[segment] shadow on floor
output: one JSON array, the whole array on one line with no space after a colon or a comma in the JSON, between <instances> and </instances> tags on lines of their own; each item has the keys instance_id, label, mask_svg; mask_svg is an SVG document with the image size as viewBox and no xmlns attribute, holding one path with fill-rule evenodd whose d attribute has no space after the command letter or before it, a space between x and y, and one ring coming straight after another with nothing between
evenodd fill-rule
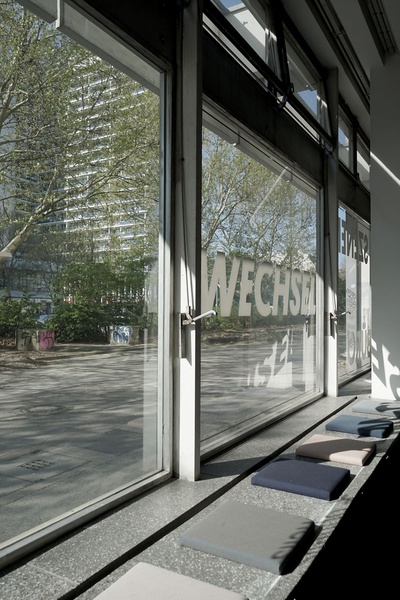
<instances>
[{"instance_id":1,"label":"shadow on floor","mask_svg":"<svg viewBox=\"0 0 400 600\"><path fill-rule=\"evenodd\" d=\"M400 441L398 436L394 441L385 456L355 497L338 525L301 580L287 598L287 600L328 600L342 598L343 600L358 599L368 600L374 598L398 598L400 583L397 578L400 568L397 543L400 532L400 505L398 476L400 464Z\"/></svg>"}]
</instances>

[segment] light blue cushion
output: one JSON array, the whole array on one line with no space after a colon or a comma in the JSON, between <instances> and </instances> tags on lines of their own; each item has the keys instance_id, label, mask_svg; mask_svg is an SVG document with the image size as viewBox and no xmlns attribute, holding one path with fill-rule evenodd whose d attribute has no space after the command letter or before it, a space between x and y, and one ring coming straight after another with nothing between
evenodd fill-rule
<instances>
[{"instance_id":1,"label":"light blue cushion","mask_svg":"<svg viewBox=\"0 0 400 600\"><path fill-rule=\"evenodd\" d=\"M325 425L326 430L337 431L354 434L362 436L384 438L389 436L393 432L394 428L393 421L383 418L375 418L359 417L355 415L348 415L344 414L336 417Z\"/></svg>"},{"instance_id":2,"label":"light blue cushion","mask_svg":"<svg viewBox=\"0 0 400 600\"><path fill-rule=\"evenodd\" d=\"M182 545L253 567L279 574L287 573L297 565L314 538L315 526L314 521L296 515L233 501L226 501L207 515L183 534L180 541Z\"/></svg>"},{"instance_id":3,"label":"light blue cushion","mask_svg":"<svg viewBox=\"0 0 400 600\"><path fill-rule=\"evenodd\" d=\"M400 402L367 399L363 399L357 403L352 406L352 411L378 415L381 417L387 417L396 419L400 418Z\"/></svg>"}]
</instances>

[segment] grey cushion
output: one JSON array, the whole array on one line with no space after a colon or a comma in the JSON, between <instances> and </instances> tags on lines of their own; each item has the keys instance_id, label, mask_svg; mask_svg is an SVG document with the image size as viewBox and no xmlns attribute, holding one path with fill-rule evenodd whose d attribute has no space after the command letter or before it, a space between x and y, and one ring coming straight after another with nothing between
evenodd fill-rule
<instances>
[{"instance_id":1,"label":"grey cushion","mask_svg":"<svg viewBox=\"0 0 400 600\"><path fill-rule=\"evenodd\" d=\"M235 501L226 501L185 532L181 537L181 544L204 552L278 574L288 573L299 561L310 544L314 536L315 526L314 522L306 518L274 510L246 504Z\"/></svg>"},{"instance_id":2,"label":"grey cushion","mask_svg":"<svg viewBox=\"0 0 400 600\"><path fill-rule=\"evenodd\" d=\"M178 600L182 599L193 600L248 600L241 594L227 590L208 583L199 581L183 575L152 565L140 562L127 572L107 589L98 595L95 600Z\"/></svg>"},{"instance_id":3,"label":"grey cushion","mask_svg":"<svg viewBox=\"0 0 400 600\"><path fill-rule=\"evenodd\" d=\"M360 440L315 434L296 448L296 454L301 456L339 462L347 464L351 464L360 466L364 465L367 461L376 451L376 443L371 441L370 442Z\"/></svg>"},{"instance_id":4,"label":"grey cushion","mask_svg":"<svg viewBox=\"0 0 400 600\"><path fill-rule=\"evenodd\" d=\"M354 415L342 414L344 415L339 415L330 421L325 426L326 430L335 431L354 434L367 437L371 437L384 438L389 436L393 432L394 428L393 421L383 418L373 418L361 417Z\"/></svg>"},{"instance_id":5,"label":"grey cushion","mask_svg":"<svg viewBox=\"0 0 400 600\"><path fill-rule=\"evenodd\" d=\"M352 410L355 412L359 412L372 414L377 415L383 417L396 418L394 419L400 418L400 403L393 401L385 401L379 400L365 399L360 401L352 406Z\"/></svg>"},{"instance_id":6,"label":"grey cushion","mask_svg":"<svg viewBox=\"0 0 400 600\"><path fill-rule=\"evenodd\" d=\"M273 461L254 475L251 479L252 484L302 495L314 497L326 500L332 500L338 498L350 481L350 471L344 468L320 464L302 460L280 458Z\"/></svg>"}]
</instances>

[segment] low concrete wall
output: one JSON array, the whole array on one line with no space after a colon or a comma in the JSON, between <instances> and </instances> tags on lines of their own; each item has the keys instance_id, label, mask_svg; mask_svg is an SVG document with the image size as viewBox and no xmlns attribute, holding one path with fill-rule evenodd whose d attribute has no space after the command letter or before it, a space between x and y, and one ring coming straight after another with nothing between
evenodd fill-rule
<instances>
[{"instance_id":1,"label":"low concrete wall","mask_svg":"<svg viewBox=\"0 0 400 600\"><path fill-rule=\"evenodd\" d=\"M139 341L139 326L121 326L111 326L109 340L110 344L118 344L133 345Z\"/></svg>"},{"instance_id":2,"label":"low concrete wall","mask_svg":"<svg viewBox=\"0 0 400 600\"><path fill-rule=\"evenodd\" d=\"M18 329L16 332L16 344L17 350L26 351L44 351L53 349L55 342L55 335L54 330L32 329L27 328L25 329Z\"/></svg>"}]
</instances>

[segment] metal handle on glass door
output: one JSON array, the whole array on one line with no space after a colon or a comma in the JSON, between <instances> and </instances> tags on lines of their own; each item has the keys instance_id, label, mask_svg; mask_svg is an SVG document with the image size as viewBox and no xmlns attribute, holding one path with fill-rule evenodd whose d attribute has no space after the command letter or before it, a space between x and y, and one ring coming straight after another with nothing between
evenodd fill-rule
<instances>
[{"instance_id":1,"label":"metal handle on glass door","mask_svg":"<svg viewBox=\"0 0 400 600\"><path fill-rule=\"evenodd\" d=\"M194 318L192 318L192 322L194 322L203 318L206 318L217 315L215 310L210 310L206 312L197 316Z\"/></svg>"},{"instance_id":2,"label":"metal handle on glass door","mask_svg":"<svg viewBox=\"0 0 400 600\"><path fill-rule=\"evenodd\" d=\"M189 325L200 319L205 318L216 315L216 311L212 310L210 310L197 316L193 318L190 313L190 307L186 312L186 313L181 315L181 321L182 325Z\"/></svg>"},{"instance_id":3,"label":"metal handle on glass door","mask_svg":"<svg viewBox=\"0 0 400 600\"><path fill-rule=\"evenodd\" d=\"M339 313L330 313L330 317L333 321L333 319L337 319L338 317L343 316L347 314L351 314L351 311L344 311L344 312L337 314Z\"/></svg>"}]
</instances>

